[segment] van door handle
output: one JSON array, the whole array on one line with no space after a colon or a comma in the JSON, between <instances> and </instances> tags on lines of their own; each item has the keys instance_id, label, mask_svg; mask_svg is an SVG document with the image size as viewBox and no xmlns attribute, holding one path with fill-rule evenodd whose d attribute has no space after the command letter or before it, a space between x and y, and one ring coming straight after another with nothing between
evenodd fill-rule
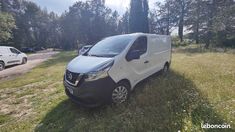
<instances>
[{"instance_id":1,"label":"van door handle","mask_svg":"<svg viewBox=\"0 0 235 132\"><path fill-rule=\"evenodd\" d=\"M146 64L150 62L148 61L143 62Z\"/></svg>"}]
</instances>

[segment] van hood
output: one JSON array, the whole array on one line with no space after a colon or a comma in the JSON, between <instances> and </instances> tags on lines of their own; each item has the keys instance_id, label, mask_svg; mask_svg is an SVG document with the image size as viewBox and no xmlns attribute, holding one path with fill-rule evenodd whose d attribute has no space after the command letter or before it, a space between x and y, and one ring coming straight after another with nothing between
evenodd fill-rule
<instances>
[{"instance_id":1,"label":"van hood","mask_svg":"<svg viewBox=\"0 0 235 132\"><path fill-rule=\"evenodd\" d=\"M82 55L79 56L75 58L70 62L69 63L67 66L67 70L68 70L75 73L87 73L91 71L100 66L113 60L113 58L105 58L101 57L85 56L80 56Z\"/></svg>"}]
</instances>

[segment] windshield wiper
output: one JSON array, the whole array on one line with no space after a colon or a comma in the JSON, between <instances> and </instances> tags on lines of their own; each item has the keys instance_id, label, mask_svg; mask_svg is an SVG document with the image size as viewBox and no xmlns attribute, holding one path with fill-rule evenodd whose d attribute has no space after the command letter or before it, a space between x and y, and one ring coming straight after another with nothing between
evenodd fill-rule
<instances>
[{"instance_id":1,"label":"windshield wiper","mask_svg":"<svg viewBox=\"0 0 235 132\"><path fill-rule=\"evenodd\" d=\"M89 54L88 56L101 57L105 57L100 55Z\"/></svg>"},{"instance_id":2,"label":"windshield wiper","mask_svg":"<svg viewBox=\"0 0 235 132\"><path fill-rule=\"evenodd\" d=\"M87 56L101 57L106 57L111 58L109 57L114 57L116 55L111 54L113 55L97 55L91 54Z\"/></svg>"}]
</instances>

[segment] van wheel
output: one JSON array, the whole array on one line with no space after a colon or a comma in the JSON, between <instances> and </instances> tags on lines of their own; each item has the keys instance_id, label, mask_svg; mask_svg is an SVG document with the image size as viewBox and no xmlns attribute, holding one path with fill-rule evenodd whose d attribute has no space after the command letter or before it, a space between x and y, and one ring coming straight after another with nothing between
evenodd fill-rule
<instances>
[{"instance_id":1,"label":"van wheel","mask_svg":"<svg viewBox=\"0 0 235 132\"><path fill-rule=\"evenodd\" d=\"M0 71L4 70L5 68L5 64L2 62L0 62Z\"/></svg>"},{"instance_id":2,"label":"van wheel","mask_svg":"<svg viewBox=\"0 0 235 132\"><path fill-rule=\"evenodd\" d=\"M123 82L119 82L121 83L118 83L116 87L113 89L112 94L112 103L116 104L120 104L128 100L128 99L130 95L130 87L127 83Z\"/></svg>"},{"instance_id":3,"label":"van wheel","mask_svg":"<svg viewBox=\"0 0 235 132\"><path fill-rule=\"evenodd\" d=\"M169 65L170 64L166 63L163 68L162 71L163 74L166 74L169 70Z\"/></svg>"},{"instance_id":4,"label":"van wheel","mask_svg":"<svg viewBox=\"0 0 235 132\"><path fill-rule=\"evenodd\" d=\"M22 60L22 64L26 64L27 62L27 58L23 58Z\"/></svg>"}]
</instances>

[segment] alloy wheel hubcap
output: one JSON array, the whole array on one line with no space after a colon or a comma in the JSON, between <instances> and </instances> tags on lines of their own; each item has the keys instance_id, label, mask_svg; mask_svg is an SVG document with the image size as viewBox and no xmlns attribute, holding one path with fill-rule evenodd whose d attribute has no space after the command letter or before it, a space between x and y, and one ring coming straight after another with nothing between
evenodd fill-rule
<instances>
[{"instance_id":1,"label":"alloy wheel hubcap","mask_svg":"<svg viewBox=\"0 0 235 132\"><path fill-rule=\"evenodd\" d=\"M127 88L124 86L120 86L116 87L113 91L112 95L112 99L114 103L120 103L118 104L125 102L127 100L128 92Z\"/></svg>"}]
</instances>

